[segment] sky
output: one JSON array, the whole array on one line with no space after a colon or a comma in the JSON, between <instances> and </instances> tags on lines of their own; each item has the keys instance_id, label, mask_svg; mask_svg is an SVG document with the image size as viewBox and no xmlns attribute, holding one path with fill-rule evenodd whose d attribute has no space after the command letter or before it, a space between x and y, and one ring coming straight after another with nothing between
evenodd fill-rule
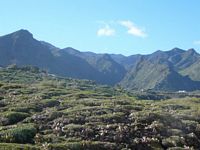
<instances>
[{"instance_id":1,"label":"sky","mask_svg":"<svg viewBox=\"0 0 200 150\"><path fill-rule=\"evenodd\" d=\"M129 55L136 54L148 54L158 50L169 50L175 47L178 47L186 50L194 47L200 53L200 8L199 10L200 0L0 0L0 36L22 29L27 29L33 34L36 39L48 42L60 48L72 47L81 51L90 51L98 53L109 53Z\"/></svg>"}]
</instances>

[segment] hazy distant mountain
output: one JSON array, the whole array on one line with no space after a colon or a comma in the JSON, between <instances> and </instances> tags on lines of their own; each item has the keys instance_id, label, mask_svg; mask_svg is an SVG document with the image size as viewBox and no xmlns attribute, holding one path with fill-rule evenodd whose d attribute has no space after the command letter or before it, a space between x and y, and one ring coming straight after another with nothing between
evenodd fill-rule
<instances>
[{"instance_id":1,"label":"hazy distant mountain","mask_svg":"<svg viewBox=\"0 0 200 150\"><path fill-rule=\"evenodd\" d=\"M91 52L81 52L70 47L64 49L60 49L44 41L39 41L33 38L33 36L28 30L19 30L19 31L0 37L0 66L7 66L11 64L16 64L20 66L25 65L34 65L46 70L51 73L64 76L82 79L87 79L94 80L99 83L111 85L120 84L125 88L132 90L133 89L139 90L142 89L148 90L148 89L173 91L182 90L188 90L188 91L200 89L200 56L194 49L184 50L177 48L167 51L163 51L159 50L149 55L142 55L138 54L136 55L126 56L119 54L98 54Z\"/></svg>"}]
</instances>

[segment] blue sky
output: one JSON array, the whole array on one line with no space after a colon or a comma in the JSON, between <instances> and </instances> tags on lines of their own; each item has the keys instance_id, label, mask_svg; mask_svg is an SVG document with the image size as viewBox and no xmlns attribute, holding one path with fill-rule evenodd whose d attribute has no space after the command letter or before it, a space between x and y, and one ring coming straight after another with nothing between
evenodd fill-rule
<instances>
[{"instance_id":1,"label":"blue sky","mask_svg":"<svg viewBox=\"0 0 200 150\"><path fill-rule=\"evenodd\" d=\"M35 39L47 41L60 48L71 47L84 51L91 51L99 53L121 53L125 55L137 54L138 53L146 54L151 53L157 50L169 50L175 47L178 47L184 49L194 48L200 53L200 8L199 10L200 1L196 0L114 0L0 0L0 35L4 35L20 29L26 29L33 33Z\"/></svg>"}]
</instances>

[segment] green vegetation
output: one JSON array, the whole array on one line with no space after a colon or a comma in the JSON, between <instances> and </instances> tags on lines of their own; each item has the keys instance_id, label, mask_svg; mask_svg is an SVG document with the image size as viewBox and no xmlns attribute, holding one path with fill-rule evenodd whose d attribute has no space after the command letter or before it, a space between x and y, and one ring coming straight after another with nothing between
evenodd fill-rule
<instances>
[{"instance_id":1,"label":"green vegetation","mask_svg":"<svg viewBox=\"0 0 200 150\"><path fill-rule=\"evenodd\" d=\"M125 91L119 87L113 88L101 85L96 85L93 81L85 80L77 80L52 76L45 73L35 68L29 67L20 68L12 66L4 69L0 68L0 145L0 149L13 150L11 149L38 150L80 150L84 149L91 150L128 150L137 149L141 150L156 149L200 149L200 98L188 97L168 99L170 95L152 93L138 94L132 94Z\"/></svg>"},{"instance_id":2,"label":"green vegetation","mask_svg":"<svg viewBox=\"0 0 200 150\"><path fill-rule=\"evenodd\" d=\"M5 129L3 128L1 132L0 142L1 140L1 142L14 143L33 143L33 139L36 133L36 128L31 124L22 124L18 125L13 128L9 129Z\"/></svg>"}]
</instances>

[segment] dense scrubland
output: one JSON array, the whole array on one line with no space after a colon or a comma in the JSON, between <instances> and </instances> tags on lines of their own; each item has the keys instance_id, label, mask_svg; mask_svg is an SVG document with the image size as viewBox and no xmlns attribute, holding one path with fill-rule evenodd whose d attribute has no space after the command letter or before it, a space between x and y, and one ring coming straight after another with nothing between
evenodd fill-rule
<instances>
[{"instance_id":1,"label":"dense scrubland","mask_svg":"<svg viewBox=\"0 0 200 150\"><path fill-rule=\"evenodd\" d=\"M0 149L8 149L51 150L77 150L81 149L94 150L135 150L168 149L172 150L189 149L200 149L200 98L190 97L186 95L182 98L171 98L168 96L162 96L158 98L150 97L146 94L142 95L132 94L123 90L120 86L116 86L115 88L103 85L96 85L93 81L85 80L79 80L57 77L49 74L34 67L23 67L19 68L14 65L9 67L0 69Z\"/></svg>"}]
</instances>

